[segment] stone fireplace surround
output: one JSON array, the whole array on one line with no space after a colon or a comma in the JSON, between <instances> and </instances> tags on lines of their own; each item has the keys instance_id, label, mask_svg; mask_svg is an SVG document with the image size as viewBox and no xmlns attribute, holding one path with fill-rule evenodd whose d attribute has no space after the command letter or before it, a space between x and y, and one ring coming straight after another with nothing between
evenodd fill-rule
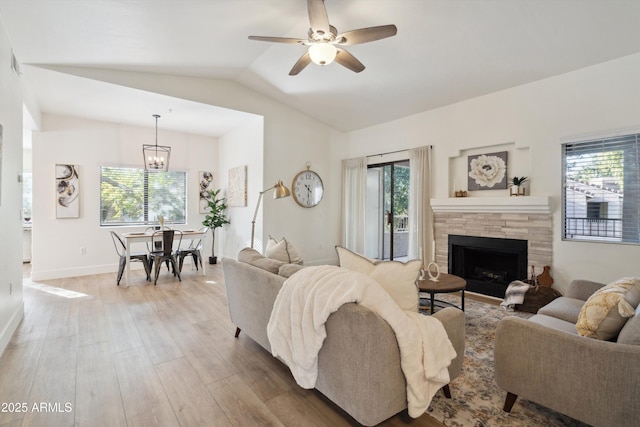
<instances>
[{"instance_id":1,"label":"stone fireplace surround","mask_svg":"<svg viewBox=\"0 0 640 427\"><path fill-rule=\"evenodd\" d=\"M552 267L552 218L548 197L530 196L523 197L474 197L435 199L431 199L431 203L434 214L435 228L436 262L442 271L448 271L448 238L449 234L471 236L516 239L527 240L528 260L528 273L531 273L531 266L535 267L536 274L542 273L542 267L548 265Z\"/></svg>"}]
</instances>

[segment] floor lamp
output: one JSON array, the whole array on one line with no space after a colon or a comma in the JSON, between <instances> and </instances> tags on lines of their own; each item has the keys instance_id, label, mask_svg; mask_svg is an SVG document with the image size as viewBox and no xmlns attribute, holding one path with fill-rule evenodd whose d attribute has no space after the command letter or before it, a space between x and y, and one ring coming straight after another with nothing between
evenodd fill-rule
<instances>
[{"instance_id":1,"label":"floor lamp","mask_svg":"<svg viewBox=\"0 0 640 427\"><path fill-rule=\"evenodd\" d=\"M275 189L273 197L274 199L278 199L290 196L291 194L290 190L283 184L281 180L277 180L279 181L272 187L268 188L263 191L259 193L259 196L255 211L252 222L251 237L251 249L254 245L255 223L262 197L265 192Z\"/></svg>"}]
</instances>

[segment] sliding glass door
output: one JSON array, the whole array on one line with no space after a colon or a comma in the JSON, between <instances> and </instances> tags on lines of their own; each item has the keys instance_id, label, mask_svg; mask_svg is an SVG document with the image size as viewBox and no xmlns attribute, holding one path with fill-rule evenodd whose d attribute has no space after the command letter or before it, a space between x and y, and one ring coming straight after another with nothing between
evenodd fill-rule
<instances>
[{"instance_id":1,"label":"sliding glass door","mask_svg":"<svg viewBox=\"0 0 640 427\"><path fill-rule=\"evenodd\" d=\"M366 232L365 255L371 258L386 260L405 260L408 252L408 222L409 179L410 169L408 160L399 161L368 166L367 177L366 214Z\"/></svg>"}]
</instances>

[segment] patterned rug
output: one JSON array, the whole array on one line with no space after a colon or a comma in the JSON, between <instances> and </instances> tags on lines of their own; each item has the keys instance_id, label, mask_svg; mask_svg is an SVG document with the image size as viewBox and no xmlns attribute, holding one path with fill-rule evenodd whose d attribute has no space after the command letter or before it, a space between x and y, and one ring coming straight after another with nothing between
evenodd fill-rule
<instances>
[{"instance_id":1,"label":"patterned rug","mask_svg":"<svg viewBox=\"0 0 640 427\"><path fill-rule=\"evenodd\" d=\"M501 307L466 298L465 304L466 324L466 334L465 353L462 373L451 384L452 399L446 399L441 392L436 394L427 413L447 426L456 427L489 427L498 426L521 427L559 426L583 427L587 425L522 398L518 398L510 414L502 410L506 392L498 387L494 378L494 365L493 354L496 324L504 317L513 315L526 318L532 315L521 312L507 311ZM439 299L458 305L460 301L459 295L438 295Z\"/></svg>"}]
</instances>

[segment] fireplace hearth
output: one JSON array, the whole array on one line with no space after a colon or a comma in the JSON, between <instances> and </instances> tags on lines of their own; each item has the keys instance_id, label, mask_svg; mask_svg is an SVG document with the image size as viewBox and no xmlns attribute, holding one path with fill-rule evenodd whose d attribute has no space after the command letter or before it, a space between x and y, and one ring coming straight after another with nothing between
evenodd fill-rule
<instances>
[{"instance_id":1,"label":"fireplace hearth","mask_svg":"<svg viewBox=\"0 0 640 427\"><path fill-rule=\"evenodd\" d=\"M448 235L449 248L448 255L448 271L452 274L462 277L467 281L466 290L500 298L504 298L505 291L510 282L514 280L525 279L527 276L528 240L455 235Z\"/></svg>"}]
</instances>

